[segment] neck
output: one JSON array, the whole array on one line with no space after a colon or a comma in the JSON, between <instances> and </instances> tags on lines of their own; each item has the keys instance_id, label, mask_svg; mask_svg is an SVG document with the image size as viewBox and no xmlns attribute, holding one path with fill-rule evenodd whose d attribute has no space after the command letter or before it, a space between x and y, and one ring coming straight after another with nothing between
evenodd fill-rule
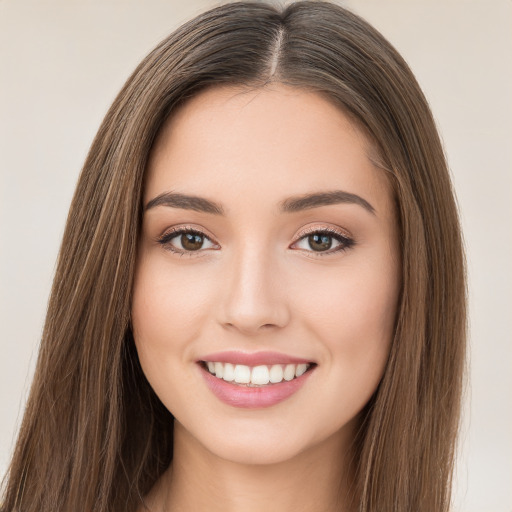
<instances>
[{"instance_id":1,"label":"neck","mask_svg":"<svg viewBox=\"0 0 512 512\"><path fill-rule=\"evenodd\" d=\"M187 512L201 510L212 512L260 512L264 510L278 510L282 512L295 512L299 510L330 512L350 511L347 497L350 489L349 478L349 458L346 440L338 433L328 438L319 446L305 450L290 460L271 464L242 464L222 459L211 453L187 432L179 423L175 421L173 463L155 487L149 498L150 510L165 512Z\"/></svg>"}]
</instances>

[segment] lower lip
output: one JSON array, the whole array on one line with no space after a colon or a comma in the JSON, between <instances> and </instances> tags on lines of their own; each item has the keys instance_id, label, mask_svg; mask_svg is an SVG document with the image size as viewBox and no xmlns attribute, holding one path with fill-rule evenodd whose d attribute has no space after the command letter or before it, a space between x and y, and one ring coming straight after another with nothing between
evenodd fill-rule
<instances>
[{"instance_id":1,"label":"lower lip","mask_svg":"<svg viewBox=\"0 0 512 512\"><path fill-rule=\"evenodd\" d=\"M310 369L302 375L290 381L283 381L277 384L271 384L259 387L247 387L234 384L226 381L211 374L200 364L201 373L208 387L218 399L228 405L241 408L265 408L280 403L295 394L304 384L314 370Z\"/></svg>"}]
</instances>

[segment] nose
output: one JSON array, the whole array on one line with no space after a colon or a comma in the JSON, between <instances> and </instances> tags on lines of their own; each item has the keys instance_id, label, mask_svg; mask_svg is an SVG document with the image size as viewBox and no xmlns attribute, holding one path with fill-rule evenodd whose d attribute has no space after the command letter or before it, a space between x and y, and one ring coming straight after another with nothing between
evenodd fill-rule
<instances>
[{"instance_id":1,"label":"nose","mask_svg":"<svg viewBox=\"0 0 512 512\"><path fill-rule=\"evenodd\" d=\"M220 321L226 329L234 329L246 335L255 335L269 329L283 328L289 321L290 314L284 281L279 279L281 273L279 263L273 255L260 247L256 249L248 247L238 253L226 271L227 278L224 282L225 286L222 292Z\"/></svg>"}]
</instances>

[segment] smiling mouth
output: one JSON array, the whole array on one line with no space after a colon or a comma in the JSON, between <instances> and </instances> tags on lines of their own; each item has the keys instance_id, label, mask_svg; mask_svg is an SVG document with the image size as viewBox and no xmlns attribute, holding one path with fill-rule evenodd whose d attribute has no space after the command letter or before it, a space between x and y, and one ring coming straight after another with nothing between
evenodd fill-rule
<instances>
[{"instance_id":1,"label":"smiling mouth","mask_svg":"<svg viewBox=\"0 0 512 512\"><path fill-rule=\"evenodd\" d=\"M285 364L262 365L252 366L214 361L200 361L201 366L212 375L224 381L243 387L260 387L278 384L285 382L293 381L307 372L312 370L316 365L315 363Z\"/></svg>"}]
</instances>

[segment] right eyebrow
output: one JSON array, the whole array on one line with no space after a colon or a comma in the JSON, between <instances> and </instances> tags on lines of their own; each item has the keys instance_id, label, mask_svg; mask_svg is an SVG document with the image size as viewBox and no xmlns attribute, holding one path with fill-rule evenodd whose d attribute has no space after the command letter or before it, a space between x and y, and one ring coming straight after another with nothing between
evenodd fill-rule
<instances>
[{"instance_id":1,"label":"right eyebrow","mask_svg":"<svg viewBox=\"0 0 512 512\"><path fill-rule=\"evenodd\" d=\"M144 209L145 211L158 206L165 206L191 210L218 215L225 215L224 209L218 203L201 197L171 192L164 192L151 200L147 203Z\"/></svg>"}]
</instances>

